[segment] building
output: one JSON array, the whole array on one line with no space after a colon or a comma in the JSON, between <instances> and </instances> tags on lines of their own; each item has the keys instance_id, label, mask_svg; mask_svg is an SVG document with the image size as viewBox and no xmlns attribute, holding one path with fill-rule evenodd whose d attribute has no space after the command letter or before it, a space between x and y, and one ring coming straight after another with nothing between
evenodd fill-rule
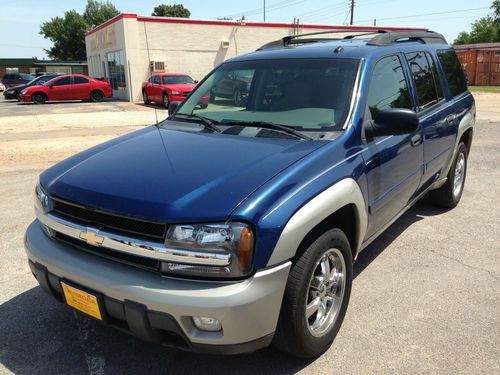
<instances>
[{"instance_id":1,"label":"building","mask_svg":"<svg viewBox=\"0 0 500 375\"><path fill-rule=\"evenodd\" d=\"M88 74L87 61L67 61L45 60L40 60L33 58L0 58L0 78L9 73L26 73L35 75L36 74L46 72L53 72L69 74L73 73Z\"/></svg>"},{"instance_id":2,"label":"building","mask_svg":"<svg viewBox=\"0 0 500 375\"><path fill-rule=\"evenodd\" d=\"M454 46L461 61L467 73L468 80L470 85L485 86L500 86L500 43L481 43L479 44L474 44L458 45Z\"/></svg>"},{"instance_id":3,"label":"building","mask_svg":"<svg viewBox=\"0 0 500 375\"><path fill-rule=\"evenodd\" d=\"M133 14L121 14L88 32L86 36L87 59L89 64L89 75L95 77L108 77L114 91L114 97L131 101L140 101L142 97L141 88L142 82L148 79L153 71L181 72L189 74L196 80L200 80L213 69L228 58L252 51L270 41L299 33L333 30L346 31L337 36L349 35L354 31L364 29L379 30L375 27L332 26L324 25L301 25L282 23L263 23L227 20L203 20L179 18L140 16ZM424 30L422 29L392 28L385 28L395 30Z\"/></svg>"}]
</instances>

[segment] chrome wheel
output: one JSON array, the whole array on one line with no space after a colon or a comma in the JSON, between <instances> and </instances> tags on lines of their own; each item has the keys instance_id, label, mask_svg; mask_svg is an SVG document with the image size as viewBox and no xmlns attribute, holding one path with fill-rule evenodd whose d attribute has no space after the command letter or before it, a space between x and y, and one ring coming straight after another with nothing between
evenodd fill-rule
<instances>
[{"instance_id":1,"label":"chrome wheel","mask_svg":"<svg viewBox=\"0 0 500 375\"><path fill-rule=\"evenodd\" d=\"M164 107L168 109L169 105L169 99L167 94L164 94L163 97L163 101Z\"/></svg>"},{"instance_id":2,"label":"chrome wheel","mask_svg":"<svg viewBox=\"0 0 500 375\"><path fill-rule=\"evenodd\" d=\"M346 283L346 268L344 258L340 250L334 248L326 251L317 262L310 280L307 293L305 313L308 328L311 334L316 337L320 337L328 333L335 322L342 304Z\"/></svg>"},{"instance_id":3,"label":"chrome wheel","mask_svg":"<svg viewBox=\"0 0 500 375\"><path fill-rule=\"evenodd\" d=\"M460 195L463 188L464 179L465 175L465 168L466 162L464 153L460 153L458 157L456 162L453 183L453 195L456 200Z\"/></svg>"},{"instance_id":4,"label":"chrome wheel","mask_svg":"<svg viewBox=\"0 0 500 375\"><path fill-rule=\"evenodd\" d=\"M240 90L236 89L233 96L233 101L236 106L241 106L243 103L243 98Z\"/></svg>"}]
</instances>

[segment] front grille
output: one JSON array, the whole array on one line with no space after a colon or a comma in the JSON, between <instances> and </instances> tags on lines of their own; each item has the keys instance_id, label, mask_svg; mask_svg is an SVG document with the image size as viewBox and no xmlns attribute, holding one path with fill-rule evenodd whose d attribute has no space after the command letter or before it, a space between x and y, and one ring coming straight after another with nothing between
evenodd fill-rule
<instances>
[{"instance_id":1,"label":"front grille","mask_svg":"<svg viewBox=\"0 0 500 375\"><path fill-rule=\"evenodd\" d=\"M186 97L192 92L190 91L185 91L187 92L182 92L182 96Z\"/></svg>"},{"instance_id":2,"label":"front grille","mask_svg":"<svg viewBox=\"0 0 500 375\"><path fill-rule=\"evenodd\" d=\"M75 247L93 254L123 263L141 268L154 271L159 271L160 261L155 259L140 256L121 252L102 247L93 246L72 237L56 232L55 237L56 239Z\"/></svg>"},{"instance_id":3,"label":"front grille","mask_svg":"<svg viewBox=\"0 0 500 375\"><path fill-rule=\"evenodd\" d=\"M85 225L98 227L99 229L108 230L115 233L156 242L163 242L166 231L166 224L152 222L129 218L115 215L99 211L87 209L82 207L57 200L54 200L54 207L53 212L62 218Z\"/></svg>"}]
</instances>

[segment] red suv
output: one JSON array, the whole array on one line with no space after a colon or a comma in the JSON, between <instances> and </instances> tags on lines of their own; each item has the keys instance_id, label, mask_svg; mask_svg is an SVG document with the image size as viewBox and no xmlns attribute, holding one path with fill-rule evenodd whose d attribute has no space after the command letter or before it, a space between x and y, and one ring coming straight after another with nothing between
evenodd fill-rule
<instances>
[{"instance_id":1,"label":"red suv","mask_svg":"<svg viewBox=\"0 0 500 375\"><path fill-rule=\"evenodd\" d=\"M197 83L189 75L178 73L159 73L151 76L142 86L142 90L143 100L146 105L152 102L164 103L165 108L168 108L170 103L174 101L183 101L195 87ZM200 105L205 108L208 104L208 96L207 96Z\"/></svg>"},{"instance_id":2,"label":"red suv","mask_svg":"<svg viewBox=\"0 0 500 375\"><path fill-rule=\"evenodd\" d=\"M104 97L112 97L112 89L108 82L102 81L79 74L73 74L71 75L65 75L53 79L40 86L31 86L21 91L20 96L21 101L26 102L33 102L37 104L41 104L47 101L74 100L91 100L95 102L102 101Z\"/></svg>"}]
</instances>

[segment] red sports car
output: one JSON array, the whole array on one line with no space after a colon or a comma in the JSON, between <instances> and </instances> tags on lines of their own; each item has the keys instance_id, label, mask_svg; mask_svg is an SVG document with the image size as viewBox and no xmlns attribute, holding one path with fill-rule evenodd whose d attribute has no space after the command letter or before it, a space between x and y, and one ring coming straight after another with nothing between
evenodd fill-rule
<instances>
[{"instance_id":1,"label":"red sports car","mask_svg":"<svg viewBox=\"0 0 500 375\"><path fill-rule=\"evenodd\" d=\"M79 74L73 74L69 75L64 75L53 79L40 86L32 86L25 89L20 92L20 98L22 102L33 102L37 104L41 104L47 101L76 100L91 100L95 102L102 101L104 97L111 97L113 93L111 87L108 82L102 81Z\"/></svg>"},{"instance_id":2,"label":"red sports car","mask_svg":"<svg viewBox=\"0 0 500 375\"><path fill-rule=\"evenodd\" d=\"M151 102L156 102L163 103L166 109L172 101L182 101L187 97L197 84L191 77L185 74L177 73L158 73L151 76L147 81L142 84L142 90L143 100L145 104L149 104ZM208 104L209 96L203 98L200 105L205 108Z\"/></svg>"}]
</instances>

